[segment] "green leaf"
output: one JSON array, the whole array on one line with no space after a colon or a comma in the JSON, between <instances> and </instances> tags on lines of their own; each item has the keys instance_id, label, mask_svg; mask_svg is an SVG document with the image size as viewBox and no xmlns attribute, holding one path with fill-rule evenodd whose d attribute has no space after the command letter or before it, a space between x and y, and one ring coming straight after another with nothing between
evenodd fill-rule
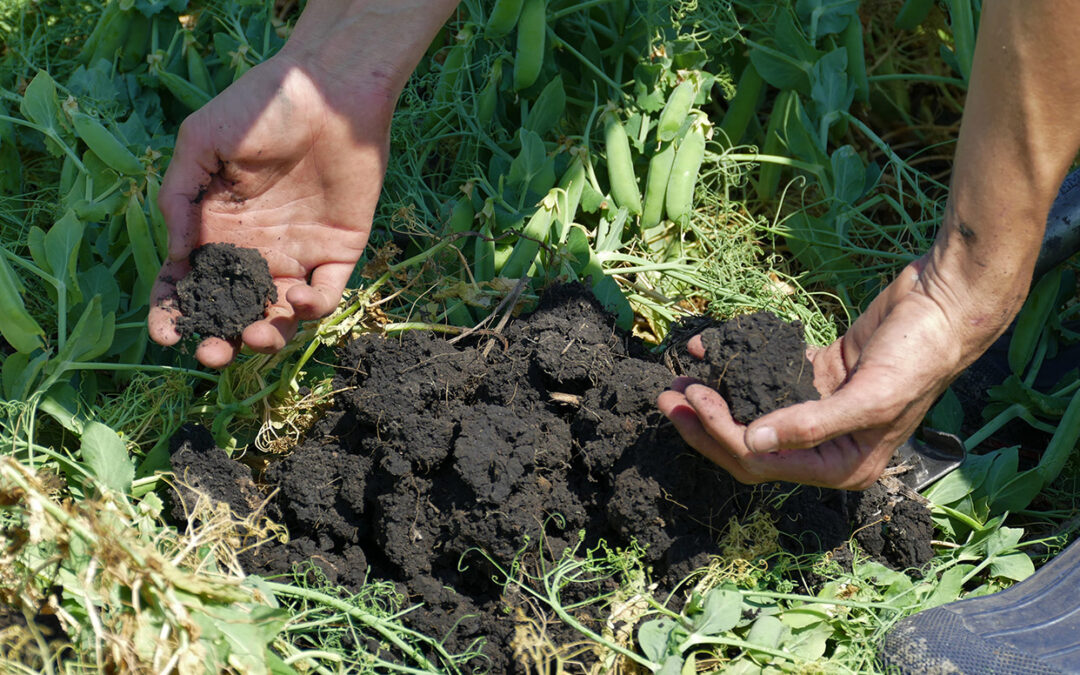
<instances>
[{"instance_id":1,"label":"green leaf","mask_svg":"<svg viewBox=\"0 0 1080 675\"><path fill-rule=\"evenodd\" d=\"M984 455L969 454L961 465L925 491L924 496L932 502L941 505L949 505L970 494L983 484L995 459L995 452Z\"/></svg>"},{"instance_id":2,"label":"green leaf","mask_svg":"<svg viewBox=\"0 0 1080 675\"><path fill-rule=\"evenodd\" d=\"M811 83L811 95L818 120L824 118L827 114L847 110L854 99L855 88L847 76L847 52L845 48L840 47L829 52L815 63L810 75Z\"/></svg>"},{"instance_id":3,"label":"green leaf","mask_svg":"<svg viewBox=\"0 0 1080 675\"><path fill-rule=\"evenodd\" d=\"M4 396L10 400L27 400L33 390L34 385L49 355L45 353L40 353L32 359L28 353L17 352L6 357L2 367L2 377Z\"/></svg>"},{"instance_id":4,"label":"green leaf","mask_svg":"<svg viewBox=\"0 0 1080 675\"><path fill-rule=\"evenodd\" d=\"M701 612L693 621L693 629L695 633L706 635L718 635L734 628L741 617L743 608L742 596L737 592L720 587L715 587L705 596Z\"/></svg>"},{"instance_id":5,"label":"green leaf","mask_svg":"<svg viewBox=\"0 0 1080 675\"><path fill-rule=\"evenodd\" d=\"M124 493L129 492L134 476L134 468L125 444L115 431L102 423L91 421L84 426L81 438L81 453L83 461L97 481L108 488Z\"/></svg>"},{"instance_id":6,"label":"green leaf","mask_svg":"<svg viewBox=\"0 0 1080 675\"><path fill-rule=\"evenodd\" d=\"M530 111L524 123L525 128L542 136L555 127L562 120L566 105L566 93L561 75L555 77L546 85L537 98Z\"/></svg>"},{"instance_id":7,"label":"green leaf","mask_svg":"<svg viewBox=\"0 0 1080 675\"><path fill-rule=\"evenodd\" d=\"M677 624L674 620L665 617L659 619L651 620L643 623L638 630L638 642L642 651L649 660L659 663L663 661L668 652L669 636Z\"/></svg>"},{"instance_id":8,"label":"green leaf","mask_svg":"<svg viewBox=\"0 0 1080 675\"><path fill-rule=\"evenodd\" d=\"M974 569L974 565L960 564L946 570L941 576L934 590L922 603L921 609L928 609L952 602L958 599L963 588L963 581L966 575Z\"/></svg>"},{"instance_id":9,"label":"green leaf","mask_svg":"<svg viewBox=\"0 0 1080 675\"><path fill-rule=\"evenodd\" d=\"M846 145L835 150L830 159L832 174L833 197L842 203L852 204L862 196L865 183L866 170L862 160L852 146Z\"/></svg>"},{"instance_id":10,"label":"green leaf","mask_svg":"<svg viewBox=\"0 0 1080 675\"><path fill-rule=\"evenodd\" d=\"M756 646L774 649L779 648L781 644L790 633L790 629L781 622L777 617L770 615L760 616L753 624L747 636L746 641ZM773 656L767 653L748 648L749 653L760 662L768 662L772 660Z\"/></svg>"},{"instance_id":11,"label":"green leaf","mask_svg":"<svg viewBox=\"0 0 1080 675\"><path fill-rule=\"evenodd\" d=\"M67 287L69 303L77 303L80 299L77 265L78 252L82 242L85 227L73 211L69 210L46 233L43 241L45 257L51 274Z\"/></svg>"},{"instance_id":12,"label":"green leaf","mask_svg":"<svg viewBox=\"0 0 1080 675\"><path fill-rule=\"evenodd\" d=\"M20 111L24 117L41 127L49 130L58 137L62 131L59 122L59 105L56 93L55 83L50 75L46 71L40 70L26 88L20 106ZM54 155L59 156L64 152L63 148L57 145L52 138L47 137L46 142L47 147Z\"/></svg>"},{"instance_id":13,"label":"green leaf","mask_svg":"<svg viewBox=\"0 0 1080 675\"><path fill-rule=\"evenodd\" d=\"M62 382L51 387L40 403L39 408L52 417L66 429L76 434L82 434L85 424L83 416L79 411L79 394L68 382Z\"/></svg>"},{"instance_id":14,"label":"green leaf","mask_svg":"<svg viewBox=\"0 0 1080 675\"><path fill-rule=\"evenodd\" d=\"M1032 575L1035 570L1032 560L1026 553L1019 551L996 557L990 564L990 575L1010 579L1014 581L1022 581Z\"/></svg>"},{"instance_id":15,"label":"green leaf","mask_svg":"<svg viewBox=\"0 0 1080 675\"><path fill-rule=\"evenodd\" d=\"M770 45L749 41L750 49L749 53L751 61L762 78L771 85L781 90L794 89L805 95L810 95L810 73L821 54L810 43L795 24L795 20L789 11L781 10L777 12L777 17L770 33L772 39Z\"/></svg>"},{"instance_id":16,"label":"green leaf","mask_svg":"<svg viewBox=\"0 0 1080 675\"><path fill-rule=\"evenodd\" d=\"M656 671L656 675L682 675L684 664L684 660L680 654L671 654L665 658L659 670Z\"/></svg>"},{"instance_id":17,"label":"green leaf","mask_svg":"<svg viewBox=\"0 0 1080 675\"><path fill-rule=\"evenodd\" d=\"M964 418L964 413L962 405L954 390L950 386L929 413L928 423L930 427L947 433L960 434Z\"/></svg>"},{"instance_id":18,"label":"green leaf","mask_svg":"<svg viewBox=\"0 0 1080 675\"><path fill-rule=\"evenodd\" d=\"M507 177L508 185L520 188L529 185L533 178L539 175L549 161L543 141L538 134L530 130L523 128L519 132L519 137L521 144L521 150L519 154L511 163Z\"/></svg>"},{"instance_id":19,"label":"green leaf","mask_svg":"<svg viewBox=\"0 0 1080 675\"><path fill-rule=\"evenodd\" d=\"M815 41L820 36L839 33L847 26L852 17L856 15L860 0L799 0L796 4L796 11L802 25L806 30L810 40Z\"/></svg>"}]
</instances>

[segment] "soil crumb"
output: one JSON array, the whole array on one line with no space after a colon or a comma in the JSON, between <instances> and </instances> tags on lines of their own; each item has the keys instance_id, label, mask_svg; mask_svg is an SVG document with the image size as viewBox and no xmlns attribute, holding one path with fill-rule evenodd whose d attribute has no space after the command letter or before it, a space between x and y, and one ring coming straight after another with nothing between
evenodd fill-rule
<instances>
[{"instance_id":1,"label":"soil crumb","mask_svg":"<svg viewBox=\"0 0 1080 675\"><path fill-rule=\"evenodd\" d=\"M708 383L720 393L728 403L733 419L745 425L761 416L778 409L821 397L813 385L814 376L813 365L807 358L802 322L787 323L771 312L760 312L738 317L702 333L706 361L711 365Z\"/></svg>"},{"instance_id":2,"label":"soil crumb","mask_svg":"<svg viewBox=\"0 0 1080 675\"><path fill-rule=\"evenodd\" d=\"M267 262L256 249L239 247L226 243L210 243L195 249L189 256L191 271L176 284L181 315L177 321L177 328L182 337L194 336L233 339L239 336L245 327L262 317L267 306L277 300L277 294Z\"/></svg>"},{"instance_id":3,"label":"soil crumb","mask_svg":"<svg viewBox=\"0 0 1080 675\"><path fill-rule=\"evenodd\" d=\"M513 660L511 645L522 614L536 603L499 571L516 569L521 583L575 548L582 552L603 542L611 548L643 547L648 578L657 597L667 597L686 576L721 556L731 527L758 512L775 524L774 541L746 543L756 549L781 546L796 552L832 550L864 524L852 520L846 493L777 483L745 487L687 446L655 406L656 397L672 382L671 355L679 353L683 371L695 376L708 367L685 357L685 343L697 330L676 331L681 341L661 356L617 328L586 287L575 285L549 288L532 314L510 322L499 337L483 336L454 344L430 333L412 331L390 338L367 334L340 349L334 386L337 402L287 458L272 465L259 480L270 499L268 516L287 527L290 541L258 548L245 564L249 572L274 576L317 565L319 577L355 591L371 580L392 580L410 605L423 605L404 618L413 630L440 638L447 650L460 654L481 639L484 645L474 669L494 673L537 672ZM213 445L210 437L186 426L173 458L193 483L197 465L229 479L200 484L231 504L251 503L243 473L226 473L217 453L195 452L195 445ZM567 585L561 592L566 606L613 592L599 582L591 586ZM580 643L581 635L556 620L545 624L545 638L556 644ZM605 630L606 610L579 603L578 620L600 633Z\"/></svg>"}]
</instances>

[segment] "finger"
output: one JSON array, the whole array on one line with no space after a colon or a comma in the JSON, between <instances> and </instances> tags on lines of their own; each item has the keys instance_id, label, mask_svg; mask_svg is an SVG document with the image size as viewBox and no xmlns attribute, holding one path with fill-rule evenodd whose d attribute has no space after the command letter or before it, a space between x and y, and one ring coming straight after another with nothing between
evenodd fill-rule
<instances>
[{"instance_id":1,"label":"finger","mask_svg":"<svg viewBox=\"0 0 1080 675\"><path fill-rule=\"evenodd\" d=\"M318 266L312 274L310 284L297 284L288 290L287 301L292 307L298 319L303 320L319 319L332 313L340 303L342 294L356 263L329 263Z\"/></svg>"},{"instance_id":2,"label":"finger","mask_svg":"<svg viewBox=\"0 0 1080 675\"><path fill-rule=\"evenodd\" d=\"M158 203L169 229L169 259L175 261L186 259L188 255L198 244L201 207L199 203L204 192L210 183L212 174L218 170L219 160L213 146L209 142L211 131L201 122L201 118L196 114L188 118L180 127L173 155L163 180L158 197Z\"/></svg>"},{"instance_id":3,"label":"finger","mask_svg":"<svg viewBox=\"0 0 1080 675\"><path fill-rule=\"evenodd\" d=\"M176 326L176 322L180 315L176 290L176 283L188 273L190 267L186 260L177 262L167 261L162 267L152 287L150 297L150 309L148 315L148 328L151 339L164 346L171 346L177 343L181 338Z\"/></svg>"},{"instance_id":4,"label":"finger","mask_svg":"<svg viewBox=\"0 0 1080 675\"><path fill-rule=\"evenodd\" d=\"M689 353L696 358L703 359L705 355L705 349L700 334L693 336L687 344L687 348Z\"/></svg>"},{"instance_id":5,"label":"finger","mask_svg":"<svg viewBox=\"0 0 1080 675\"><path fill-rule=\"evenodd\" d=\"M279 352L296 333L298 322L296 314L286 298L293 287L301 282L294 280L276 280L278 300L267 309L265 318L255 322L244 329L242 336L243 342L256 352L266 354Z\"/></svg>"},{"instance_id":6,"label":"finger","mask_svg":"<svg viewBox=\"0 0 1080 675\"><path fill-rule=\"evenodd\" d=\"M768 480L786 481L829 488L856 490L864 489L873 483L885 467L870 455L861 452L856 442L848 435L808 449L782 450L774 453L748 456L742 462L749 472Z\"/></svg>"},{"instance_id":7,"label":"finger","mask_svg":"<svg viewBox=\"0 0 1080 675\"><path fill-rule=\"evenodd\" d=\"M745 470L738 460L713 438L709 434L701 422L694 408L681 393L669 390L662 393L657 400L657 406L661 411L673 424L685 442L704 456L728 472L738 481L744 483L760 482Z\"/></svg>"},{"instance_id":8,"label":"finger","mask_svg":"<svg viewBox=\"0 0 1080 675\"><path fill-rule=\"evenodd\" d=\"M669 389L680 393L684 393L687 387L693 384L701 384L701 381L695 378L680 376L675 379L669 387Z\"/></svg>"},{"instance_id":9,"label":"finger","mask_svg":"<svg viewBox=\"0 0 1080 675\"><path fill-rule=\"evenodd\" d=\"M860 371L855 373L851 379L830 396L818 401L808 401L772 412L752 422L746 430L745 445L754 453L766 453L784 449L810 448L846 434L885 427L893 422L903 410L903 406L892 402L893 396L871 383L880 381Z\"/></svg>"},{"instance_id":10,"label":"finger","mask_svg":"<svg viewBox=\"0 0 1080 675\"><path fill-rule=\"evenodd\" d=\"M195 358L205 366L215 369L221 369L227 366L236 356L239 352L239 344L235 341L229 341L219 338L208 338L199 344L195 353Z\"/></svg>"},{"instance_id":11,"label":"finger","mask_svg":"<svg viewBox=\"0 0 1080 675\"><path fill-rule=\"evenodd\" d=\"M721 395L706 385L695 383L685 389L684 395L697 414L708 434L715 439L737 458L748 456L750 453L744 442L745 427L732 418L729 407Z\"/></svg>"}]
</instances>

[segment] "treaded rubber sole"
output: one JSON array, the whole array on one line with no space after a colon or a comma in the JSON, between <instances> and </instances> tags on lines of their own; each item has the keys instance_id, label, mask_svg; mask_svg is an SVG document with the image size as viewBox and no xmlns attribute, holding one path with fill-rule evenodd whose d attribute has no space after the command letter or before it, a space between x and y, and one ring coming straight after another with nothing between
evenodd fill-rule
<instances>
[{"instance_id":1,"label":"treaded rubber sole","mask_svg":"<svg viewBox=\"0 0 1080 675\"><path fill-rule=\"evenodd\" d=\"M1080 545L1074 543L1028 579L1000 593L955 602L918 613L899 622L886 637L878 655L887 673L982 675L986 673L1009 675L1080 673Z\"/></svg>"}]
</instances>

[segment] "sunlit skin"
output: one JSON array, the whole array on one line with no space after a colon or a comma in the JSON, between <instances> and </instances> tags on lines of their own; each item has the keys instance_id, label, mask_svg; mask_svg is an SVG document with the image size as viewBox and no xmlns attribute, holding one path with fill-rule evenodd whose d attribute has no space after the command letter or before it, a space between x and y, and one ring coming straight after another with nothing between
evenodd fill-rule
<instances>
[{"instance_id":1,"label":"sunlit skin","mask_svg":"<svg viewBox=\"0 0 1080 675\"><path fill-rule=\"evenodd\" d=\"M780 480L854 489L866 488L880 475L897 446L914 431L937 396L1005 330L1026 296L1050 205L1080 145L1080 81L1075 77L1080 61L1080 1L1026 3L990 0L984 3L974 66L955 160L952 188L942 228L930 252L903 270L838 342L809 354L815 366L815 384L824 398L773 412L745 426L734 423L721 396L704 386L683 378L659 397L658 404L688 443L746 483ZM690 346L700 355L700 342Z\"/></svg>"},{"instance_id":2,"label":"sunlit skin","mask_svg":"<svg viewBox=\"0 0 1080 675\"><path fill-rule=\"evenodd\" d=\"M219 369L233 360L243 343L256 352L278 352L295 333L299 321L327 316L337 305L349 277L367 242L387 163L389 126L396 100L408 76L457 2L312 0L282 52L252 70L184 122L158 199L169 229L169 255L152 290L149 328L152 339L166 346L177 343L175 283L188 272L188 253L206 242L228 242L258 249L268 261L278 292L278 301L234 343L211 337L197 347L196 358L205 365Z\"/></svg>"}]
</instances>

